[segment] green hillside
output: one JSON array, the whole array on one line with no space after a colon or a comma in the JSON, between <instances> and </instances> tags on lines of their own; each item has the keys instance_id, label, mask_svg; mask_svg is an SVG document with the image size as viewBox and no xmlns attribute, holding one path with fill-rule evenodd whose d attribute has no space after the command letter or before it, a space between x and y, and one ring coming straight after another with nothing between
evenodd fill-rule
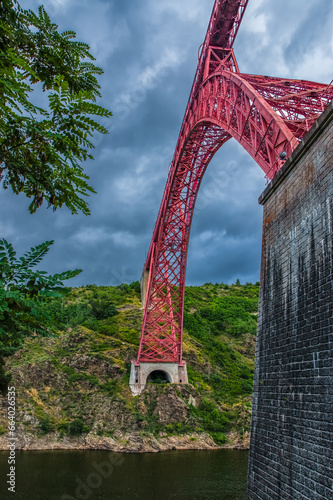
<instances>
[{"instance_id":1,"label":"green hillside","mask_svg":"<svg viewBox=\"0 0 333 500\"><path fill-rule=\"evenodd\" d=\"M143 310L141 305L139 283L132 284L115 287L98 287L93 285L74 289L64 289L60 297L40 299L39 308L49 319L50 337L34 336L26 339L21 349L7 359L6 368L12 375L11 385L15 385L18 396L17 408L18 442L20 447L48 447L75 447L79 442L81 447L106 447L130 451L151 451L155 447L162 449L192 443L193 447L230 446L247 447L250 421L255 341L259 286L250 284L242 285L206 284L200 287L187 287L185 296L184 333L183 350L188 369L189 385L169 385L158 380L149 384L140 396L134 398L129 389L130 362L137 356ZM0 433L6 436L6 398L0 398Z\"/></svg>"}]
</instances>

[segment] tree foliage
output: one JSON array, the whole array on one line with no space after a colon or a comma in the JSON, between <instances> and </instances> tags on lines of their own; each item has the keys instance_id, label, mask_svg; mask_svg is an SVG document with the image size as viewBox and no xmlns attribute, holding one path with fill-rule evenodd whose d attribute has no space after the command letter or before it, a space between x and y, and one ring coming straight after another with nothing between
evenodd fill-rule
<instances>
[{"instance_id":1,"label":"tree foliage","mask_svg":"<svg viewBox=\"0 0 333 500\"><path fill-rule=\"evenodd\" d=\"M57 295L56 289L63 286L63 281L71 278L79 274L82 270L66 271L59 274L49 275L45 272L34 270L35 266L39 264L54 242L48 241L30 249L22 257L17 258L13 246L3 238L0 242L0 356L11 354L21 343L23 338L34 333L47 334L48 317L40 309L37 304L37 299L40 294L52 296Z\"/></svg>"},{"instance_id":2,"label":"tree foliage","mask_svg":"<svg viewBox=\"0 0 333 500\"><path fill-rule=\"evenodd\" d=\"M88 206L82 197L94 192L80 163L93 158L90 152L93 148L92 137L95 132L106 134L108 130L96 120L111 117L112 113L96 103L100 88L96 76L103 73L102 69L96 66L87 44L77 41L74 31L58 32L58 26L52 22L43 7L39 7L37 14L30 10L23 10L15 0L0 0L1 19L0 24L0 179L5 189L9 187L17 194L22 192L32 200L29 207L31 213L35 212L45 199L54 210L65 204L74 214L81 210L84 214L89 214ZM34 101L47 103L43 108L32 102L35 95Z\"/></svg>"}]
</instances>

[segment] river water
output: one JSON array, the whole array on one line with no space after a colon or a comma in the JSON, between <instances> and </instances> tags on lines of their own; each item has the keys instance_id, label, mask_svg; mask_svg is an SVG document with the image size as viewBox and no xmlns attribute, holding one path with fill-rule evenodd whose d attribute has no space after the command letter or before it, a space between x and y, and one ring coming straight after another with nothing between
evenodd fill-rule
<instances>
[{"instance_id":1,"label":"river water","mask_svg":"<svg viewBox=\"0 0 333 500\"><path fill-rule=\"evenodd\" d=\"M0 452L0 500L22 499L27 500L182 500L246 500L246 490L248 452L233 450L195 451L176 451L146 454L115 454L105 451L64 451L16 452L15 475L15 493L9 492L6 475L9 473L8 452Z\"/></svg>"}]
</instances>

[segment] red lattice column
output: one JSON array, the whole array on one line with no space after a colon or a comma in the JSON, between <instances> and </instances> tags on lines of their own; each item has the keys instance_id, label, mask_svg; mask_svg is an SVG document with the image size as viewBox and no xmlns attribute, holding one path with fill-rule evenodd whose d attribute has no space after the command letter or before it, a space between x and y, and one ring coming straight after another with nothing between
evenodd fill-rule
<instances>
[{"instance_id":1,"label":"red lattice column","mask_svg":"<svg viewBox=\"0 0 333 500\"><path fill-rule=\"evenodd\" d=\"M144 316L137 362L133 362L130 385L134 393L140 393L150 372L163 365L163 370L171 382L187 383L186 366L182 359L183 306L187 256L190 232L195 203L202 178L210 161L218 149L231 137L235 138L261 167L268 179L272 179L324 109L333 98L333 86L311 82L243 74L239 72L232 46L247 5L248 0L216 0L206 36L170 170L143 273Z\"/></svg>"}]
</instances>

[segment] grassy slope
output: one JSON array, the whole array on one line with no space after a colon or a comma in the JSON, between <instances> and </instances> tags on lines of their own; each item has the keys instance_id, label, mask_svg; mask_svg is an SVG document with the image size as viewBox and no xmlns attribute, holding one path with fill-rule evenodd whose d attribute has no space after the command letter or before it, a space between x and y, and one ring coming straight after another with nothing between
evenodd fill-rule
<instances>
[{"instance_id":1,"label":"grassy slope","mask_svg":"<svg viewBox=\"0 0 333 500\"><path fill-rule=\"evenodd\" d=\"M27 339L23 348L8 360L7 367L12 373L18 393L18 415L19 431L35 437L56 432L59 439L91 432L97 436L112 436L131 431L158 436L207 432L220 445L235 438L240 439L249 432L258 294L258 285L235 286L205 284L200 287L186 287L184 323L184 355L188 368L189 382L188 386L150 385L141 396L133 398L128 387L130 361L136 357L141 327L142 313L138 284L115 287L88 287L68 290L62 298L52 299L41 307L49 314L57 332L53 337ZM0 433L5 431L5 400L0 415Z\"/></svg>"}]
</instances>

